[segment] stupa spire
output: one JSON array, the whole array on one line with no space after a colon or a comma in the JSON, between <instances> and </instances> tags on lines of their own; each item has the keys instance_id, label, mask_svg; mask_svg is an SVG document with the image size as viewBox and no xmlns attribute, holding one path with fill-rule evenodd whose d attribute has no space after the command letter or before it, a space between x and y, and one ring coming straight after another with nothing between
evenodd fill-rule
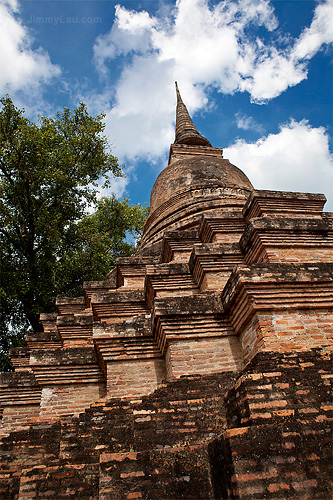
<instances>
[{"instance_id":1,"label":"stupa spire","mask_svg":"<svg viewBox=\"0 0 333 500\"><path fill-rule=\"evenodd\" d=\"M200 145L212 147L209 141L199 133L194 125L192 120L185 105L182 100L178 87L177 82L175 82L177 98L176 119L176 125L175 144Z\"/></svg>"}]
</instances>

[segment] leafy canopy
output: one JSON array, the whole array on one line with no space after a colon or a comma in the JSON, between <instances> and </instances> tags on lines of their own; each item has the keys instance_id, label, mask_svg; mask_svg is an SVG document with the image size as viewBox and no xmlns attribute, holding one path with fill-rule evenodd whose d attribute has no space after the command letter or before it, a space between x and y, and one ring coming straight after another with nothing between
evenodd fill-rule
<instances>
[{"instance_id":1,"label":"leafy canopy","mask_svg":"<svg viewBox=\"0 0 333 500\"><path fill-rule=\"evenodd\" d=\"M66 237L70 239L63 248L63 253L58 263L59 267L59 280L60 288L69 296L82 294L82 281L97 280L103 279L110 270L115 266L117 258L129 256L134 252L136 242L141 236L143 224L149 213L148 207L144 207L140 204L136 205L129 204L129 200L125 198L120 202L115 196L108 198L104 197L96 203L96 212L84 216L77 224L72 226Z\"/></svg>"},{"instance_id":2,"label":"leafy canopy","mask_svg":"<svg viewBox=\"0 0 333 500\"><path fill-rule=\"evenodd\" d=\"M37 124L24 117L24 111L15 107L10 97L0 98L0 266L1 271L0 294L1 305L0 320L0 341L4 351L16 343L20 344L23 332L29 325L36 331L40 330L39 313L54 311L54 298L60 295L76 295L82 293L82 281L100 279L114 266L117 256L131 254L135 246L127 241L128 232L138 238L148 210L140 205L132 207L127 200L120 201L113 197L96 201L98 181L102 176L105 180L103 187L108 187L112 176L123 175L117 160L111 153L107 139L104 135L103 115L90 116L85 105L81 103L73 112L66 108L54 118L40 117Z\"/></svg>"}]
</instances>

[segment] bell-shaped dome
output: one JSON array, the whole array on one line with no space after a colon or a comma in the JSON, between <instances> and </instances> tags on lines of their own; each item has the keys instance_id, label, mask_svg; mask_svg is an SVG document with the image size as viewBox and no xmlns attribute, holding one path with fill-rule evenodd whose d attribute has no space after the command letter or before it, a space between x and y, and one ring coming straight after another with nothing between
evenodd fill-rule
<instances>
[{"instance_id":1,"label":"bell-shaped dome","mask_svg":"<svg viewBox=\"0 0 333 500\"><path fill-rule=\"evenodd\" d=\"M242 190L250 191L254 189L246 175L238 168L222 157L198 156L200 157L190 157L181 159L170 164L161 172L154 184L151 194L150 204L151 212L153 212L163 204L174 197L179 193L197 188L222 187L237 191Z\"/></svg>"}]
</instances>

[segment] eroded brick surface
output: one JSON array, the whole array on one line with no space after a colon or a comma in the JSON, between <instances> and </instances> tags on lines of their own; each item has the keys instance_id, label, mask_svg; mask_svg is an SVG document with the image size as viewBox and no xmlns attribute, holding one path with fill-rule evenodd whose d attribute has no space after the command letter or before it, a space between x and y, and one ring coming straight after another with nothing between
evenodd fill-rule
<instances>
[{"instance_id":1,"label":"eroded brick surface","mask_svg":"<svg viewBox=\"0 0 333 500\"><path fill-rule=\"evenodd\" d=\"M101 400L79 416L51 426L40 425L25 431L17 432L2 440L1 488L4 498L93 498L140 498L190 499L223 498L257 499L262 498L329 498L331 487L331 444L330 423L332 416L330 401L330 377L332 360L330 351L316 349L308 352L270 353L259 353L245 370L234 374L227 372L206 376L188 376L165 384L152 394L134 402L115 400Z\"/></svg>"}]
</instances>

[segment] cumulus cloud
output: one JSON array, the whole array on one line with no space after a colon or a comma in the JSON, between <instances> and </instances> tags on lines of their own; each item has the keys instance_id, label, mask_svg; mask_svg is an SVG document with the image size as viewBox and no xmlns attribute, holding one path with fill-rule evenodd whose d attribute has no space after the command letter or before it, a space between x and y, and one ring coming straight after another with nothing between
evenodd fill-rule
<instances>
[{"instance_id":1,"label":"cumulus cloud","mask_svg":"<svg viewBox=\"0 0 333 500\"><path fill-rule=\"evenodd\" d=\"M261 124L257 123L255 119L251 116L248 116L242 113L238 112L235 117L237 126L239 129L248 130L253 130L259 132L263 132L264 130Z\"/></svg>"},{"instance_id":2,"label":"cumulus cloud","mask_svg":"<svg viewBox=\"0 0 333 500\"><path fill-rule=\"evenodd\" d=\"M0 76L0 92L2 95L6 93L15 94L16 91L23 91L30 92L41 84L49 82L52 78L60 74L60 69L57 65L53 65L46 51L40 47L35 50L32 49L33 39L30 32L20 21L17 17L19 10L19 3L15 0L0 0L0 65L1 69Z\"/></svg>"},{"instance_id":3,"label":"cumulus cloud","mask_svg":"<svg viewBox=\"0 0 333 500\"><path fill-rule=\"evenodd\" d=\"M329 150L329 139L324 127L313 128L305 119L299 122L292 120L287 124L281 126L279 133L263 137L254 143L247 143L243 140L239 140L235 143L224 149L224 157L229 159L234 164L244 171L251 181L255 188L260 189L296 191L324 193L331 202L325 206L325 210L333 211L333 156Z\"/></svg>"},{"instance_id":4,"label":"cumulus cloud","mask_svg":"<svg viewBox=\"0 0 333 500\"><path fill-rule=\"evenodd\" d=\"M332 20L333 14L333 4L332 0L328 0L327 2L321 3L316 7L313 20L310 26L304 30L294 46L293 53L294 58L298 60L304 59L307 60L314 56L320 49L322 45L331 43L333 38Z\"/></svg>"},{"instance_id":5,"label":"cumulus cloud","mask_svg":"<svg viewBox=\"0 0 333 500\"><path fill-rule=\"evenodd\" d=\"M118 5L115 8L115 15L116 21L108 33L97 38L94 48L94 55L95 61L99 70L102 74L107 75L108 71L105 62L121 55L126 55L133 51L137 51L142 53L149 49L150 45L150 30L153 29L156 22L156 18L151 18L149 14L145 11L140 12L130 11Z\"/></svg>"},{"instance_id":6,"label":"cumulus cloud","mask_svg":"<svg viewBox=\"0 0 333 500\"><path fill-rule=\"evenodd\" d=\"M165 85L160 85L161 73L168 75L168 64L156 66L149 60L134 61L133 66L125 70L116 90L116 103L106 116L106 133L111 137L115 153L118 157L127 158L145 157L153 162L174 139L174 130L173 126L175 94L173 85L165 89ZM135 85L133 85L127 73L131 73L136 67ZM167 81L173 81L169 74Z\"/></svg>"},{"instance_id":7,"label":"cumulus cloud","mask_svg":"<svg viewBox=\"0 0 333 500\"><path fill-rule=\"evenodd\" d=\"M207 0L179 0L166 14L151 16L144 10L139 12L117 6L114 23L109 32L97 39L94 48L95 64L104 79L111 73L110 65L116 61L123 68L117 83L112 108L107 116L107 131L114 140L117 148L116 154L133 158L138 155L158 155L167 148L173 136L174 104L174 90L171 82L178 80L181 86L182 94L191 114L207 105L206 89L212 87L223 93L248 92L252 102L261 104L278 96L289 87L296 85L307 77L308 62L319 50L332 41L333 34L329 24L332 10L332 0L317 5L311 25L305 28L297 40L281 35L273 8L268 0L223 0L210 7Z\"/></svg>"},{"instance_id":8,"label":"cumulus cloud","mask_svg":"<svg viewBox=\"0 0 333 500\"><path fill-rule=\"evenodd\" d=\"M111 186L107 188L103 188L101 187L104 181L103 177L100 182L100 186L98 189L98 199L102 198L100 197L115 195L118 199L123 198L126 192L126 188L129 182L129 178L127 177L116 177L118 178L113 178L111 181Z\"/></svg>"}]
</instances>

